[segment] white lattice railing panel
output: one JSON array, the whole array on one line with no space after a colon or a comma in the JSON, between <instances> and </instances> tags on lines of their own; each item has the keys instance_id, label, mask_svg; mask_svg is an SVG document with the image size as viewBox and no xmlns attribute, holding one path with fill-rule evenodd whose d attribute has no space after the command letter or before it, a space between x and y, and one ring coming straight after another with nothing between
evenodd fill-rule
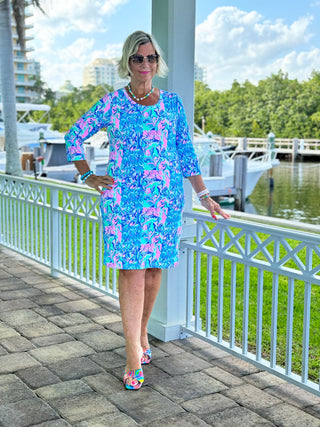
<instances>
[{"instance_id":1,"label":"white lattice railing panel","mask_svg":"<svg viewBox=\"0 0 320 427\"><path fill-rule=\"evenodd\" d=\"M241 228L239 228L239 221L228 220L227 226L219 223L215 223L208 225L206 221L197 219L197 231L196 244L204 251L208 250L216 255L223 254L225 258L236 260L239 257L243 257L245 262L257 267L262 266L264 267L269 266L273 271L277 270L279 274L289 271L296 274L296 278L300 278L302 274L310 273L314 279L320 280L320 275L316 274L320 271L320 264L319 249L313 236L304 235L305 240L301 241L301 232L298 240L296 231L274 227L270 228L263 225L250 224L241 222ZM307 252L309 257L307 262ZM292 247L291 239L294 244Z\"/></svg>"},{"instance_id":2,"label":"white lattice railing panel","mask_svg":"<svg viewBox=\"0 0 320 427\"><path fill-rule=\"evenodd\" d=\"M62 273L100 290L112 296L117 297L116 270L105 268L103 264L103 246L99 202L99 194L81 187L61 185L47 181L12 177L0 174L0 243L50 267L53 275Z\"/></svg>"},{"instance_id":3,"label":"white lattice railing panel","mask_svg":"<svg viewBox=\"0 0 320 427\"><path fill-rule=\"evenodd\" d=\"M286 228L233 219L216 221L206 214L186 212L184 218L196 221L196 237L182 241L182 249L187 252L187 292L186 325L183 330L217 345L249 361L313 392L320 395L319 385L320 347L318 328L320 320L320 235Z\"/></svg>"},{"instance_id":4,"label":"white lattice railing panel","mask_svg":"<svg viewBox=\"0 0 320 427\"><path fill-rule=\"evenodd\" d=\"M92 193L89 195L84 195L73 192L63 192L62 204L58 207L63 211L71 212L74 214L90 217L91 216L96 218L100 216L99 197L92 198Z\"/></svg>"}]
</instances>

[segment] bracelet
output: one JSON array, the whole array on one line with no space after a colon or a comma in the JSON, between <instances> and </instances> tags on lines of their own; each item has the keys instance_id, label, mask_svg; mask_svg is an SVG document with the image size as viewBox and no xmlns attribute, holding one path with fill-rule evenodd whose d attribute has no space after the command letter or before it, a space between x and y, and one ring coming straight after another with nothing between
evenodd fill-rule
<instances>
[{"instance_id":1,"label":"bracelet","mask_svg":"<svg viewBox=\"0 0 320 427\"><path fill-rule=\"evenodd\" d=\"M91 170L85 173L80 177L81 181L85 182L86 179L93 174L93 171Z\"/></svg>"},{"instance_id":2,"label":"bracelet","mask_svg":"<svg viewBox=\"0 0 320 427\"><path fill-rule=\"evenodd\" d=\"M207 194L203 195L203 196L199 198L200 202L204 201L205 199L210 198L210 195L208 194Z\"/></svg>"},{"instance_id":3,"label":"bracelet","mask_svg":"<svg viewBox=\"0 0 320 427\"><path fill-rule=\"evenodd\" d=\"M82 183L85 183L88 178L93 175L93 171L90 171L92 172L88 174L82 181Z\"/></svg>"},{"instance_id":4,"label":"bracelet","mask_svg":"<svg viewBox=\"0 0 320 427\"><path fill-rule=\"evenodd\" d=\"M199 198L204 195L207 194L209 194L209 190L207 188L201 191L202 192L197 193L197 197Z\"/></svg>"},{"instance_id":5,"label":"bracelet","mask_svg":"<svg viewBox=\"0 0 320 427\"><path fill-rule=\"evenodd\" d=\"M93 171L89 171L84 177L81 177L82 184L83 183L85 183L88 178L93 175Z\"/></svg>"}]
</instances>

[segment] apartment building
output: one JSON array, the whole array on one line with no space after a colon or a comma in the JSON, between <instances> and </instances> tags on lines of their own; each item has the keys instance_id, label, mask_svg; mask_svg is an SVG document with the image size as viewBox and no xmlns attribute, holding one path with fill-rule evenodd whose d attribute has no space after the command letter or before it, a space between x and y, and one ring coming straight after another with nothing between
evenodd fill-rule
<instances>
[{"instance_id":1,"label":"apartment building","mask_svg":"<svg viewBox=\"0 0 320 427\"><path fill-rule=\"evenodd\" d=\"M194 80L200 81L204 83L206 83L207 79L207 71L205 67L202 67L195 63L194 70Z\"/></svg>"},{"instance_id":2,"label":"apartment building","mask_svg":"<svg viewBox=\"0 0 320 427\"><path fill-rule=\"evenodd\" d=\"M27 6L25 8L25 20L24 24L25 42L26 45L25 52L22 51L18 42L18 37L16 25L13 14L11 20L13 43L14 67L16 91L16 101L19 103L32 103L37 96L33 89L35 77L40 75L40 64L33 59L29 59L28 54L34 49L28 45L33 38L31 31L33 26L28 24L28 18L32 16L31 8ZM1 87L0 89L0 102L1 100Z\"/></svg>"},{"instance_id":3,"label":"apartment building","mask_svg":"<svg viewBox=\"0 0 320 427\"><path fill-rule=\"evenodd\" d=\"M118 67L116 59L97 58L85 67L83 71L83 86L93 85L96 86L103 84L106 84L111 86L115 89L124 85L127 83L127 80L123 80L119 77L117 69Z\"/></svg>"}]
</instances>

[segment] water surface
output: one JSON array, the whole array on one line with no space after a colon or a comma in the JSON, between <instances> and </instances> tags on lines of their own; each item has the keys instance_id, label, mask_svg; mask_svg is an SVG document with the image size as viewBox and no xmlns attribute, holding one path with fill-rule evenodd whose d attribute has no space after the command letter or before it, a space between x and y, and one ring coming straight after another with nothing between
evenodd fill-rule
<instances>
[{"instance_id":1,"label":"water surface","mask_svg":"<svg viewBox=\"0 0 320 427\"><path fill-rule=\"evenodd\" d=\"M274 184L273 190L269 190L269 175L267 171L260 179L252 194L246 207L246 212L254 213L262 215L294 220L307 223L320 225L320 163L303 162L281 162L279 166L275 167L272 171Z\"/></svg>"}]
</instances>

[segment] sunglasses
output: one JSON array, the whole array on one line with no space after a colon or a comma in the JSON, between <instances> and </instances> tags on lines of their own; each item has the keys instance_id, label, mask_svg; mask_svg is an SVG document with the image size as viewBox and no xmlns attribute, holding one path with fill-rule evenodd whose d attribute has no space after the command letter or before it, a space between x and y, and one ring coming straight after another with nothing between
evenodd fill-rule
<instances>
[{"instance_id":1,"label":"sunglasses","mask_svg":"<svg viewBox=\"0 0 320 427\"><path fill-rule=\"evenodd\" d=\"M149 63L150 64L154 64L158 62L159 56L158 54L153 54L146 56L135 54L130 57L130 61L131 60L133 64L142 64L144 60L146 57Z\"/></svg>"}]
</instances>

